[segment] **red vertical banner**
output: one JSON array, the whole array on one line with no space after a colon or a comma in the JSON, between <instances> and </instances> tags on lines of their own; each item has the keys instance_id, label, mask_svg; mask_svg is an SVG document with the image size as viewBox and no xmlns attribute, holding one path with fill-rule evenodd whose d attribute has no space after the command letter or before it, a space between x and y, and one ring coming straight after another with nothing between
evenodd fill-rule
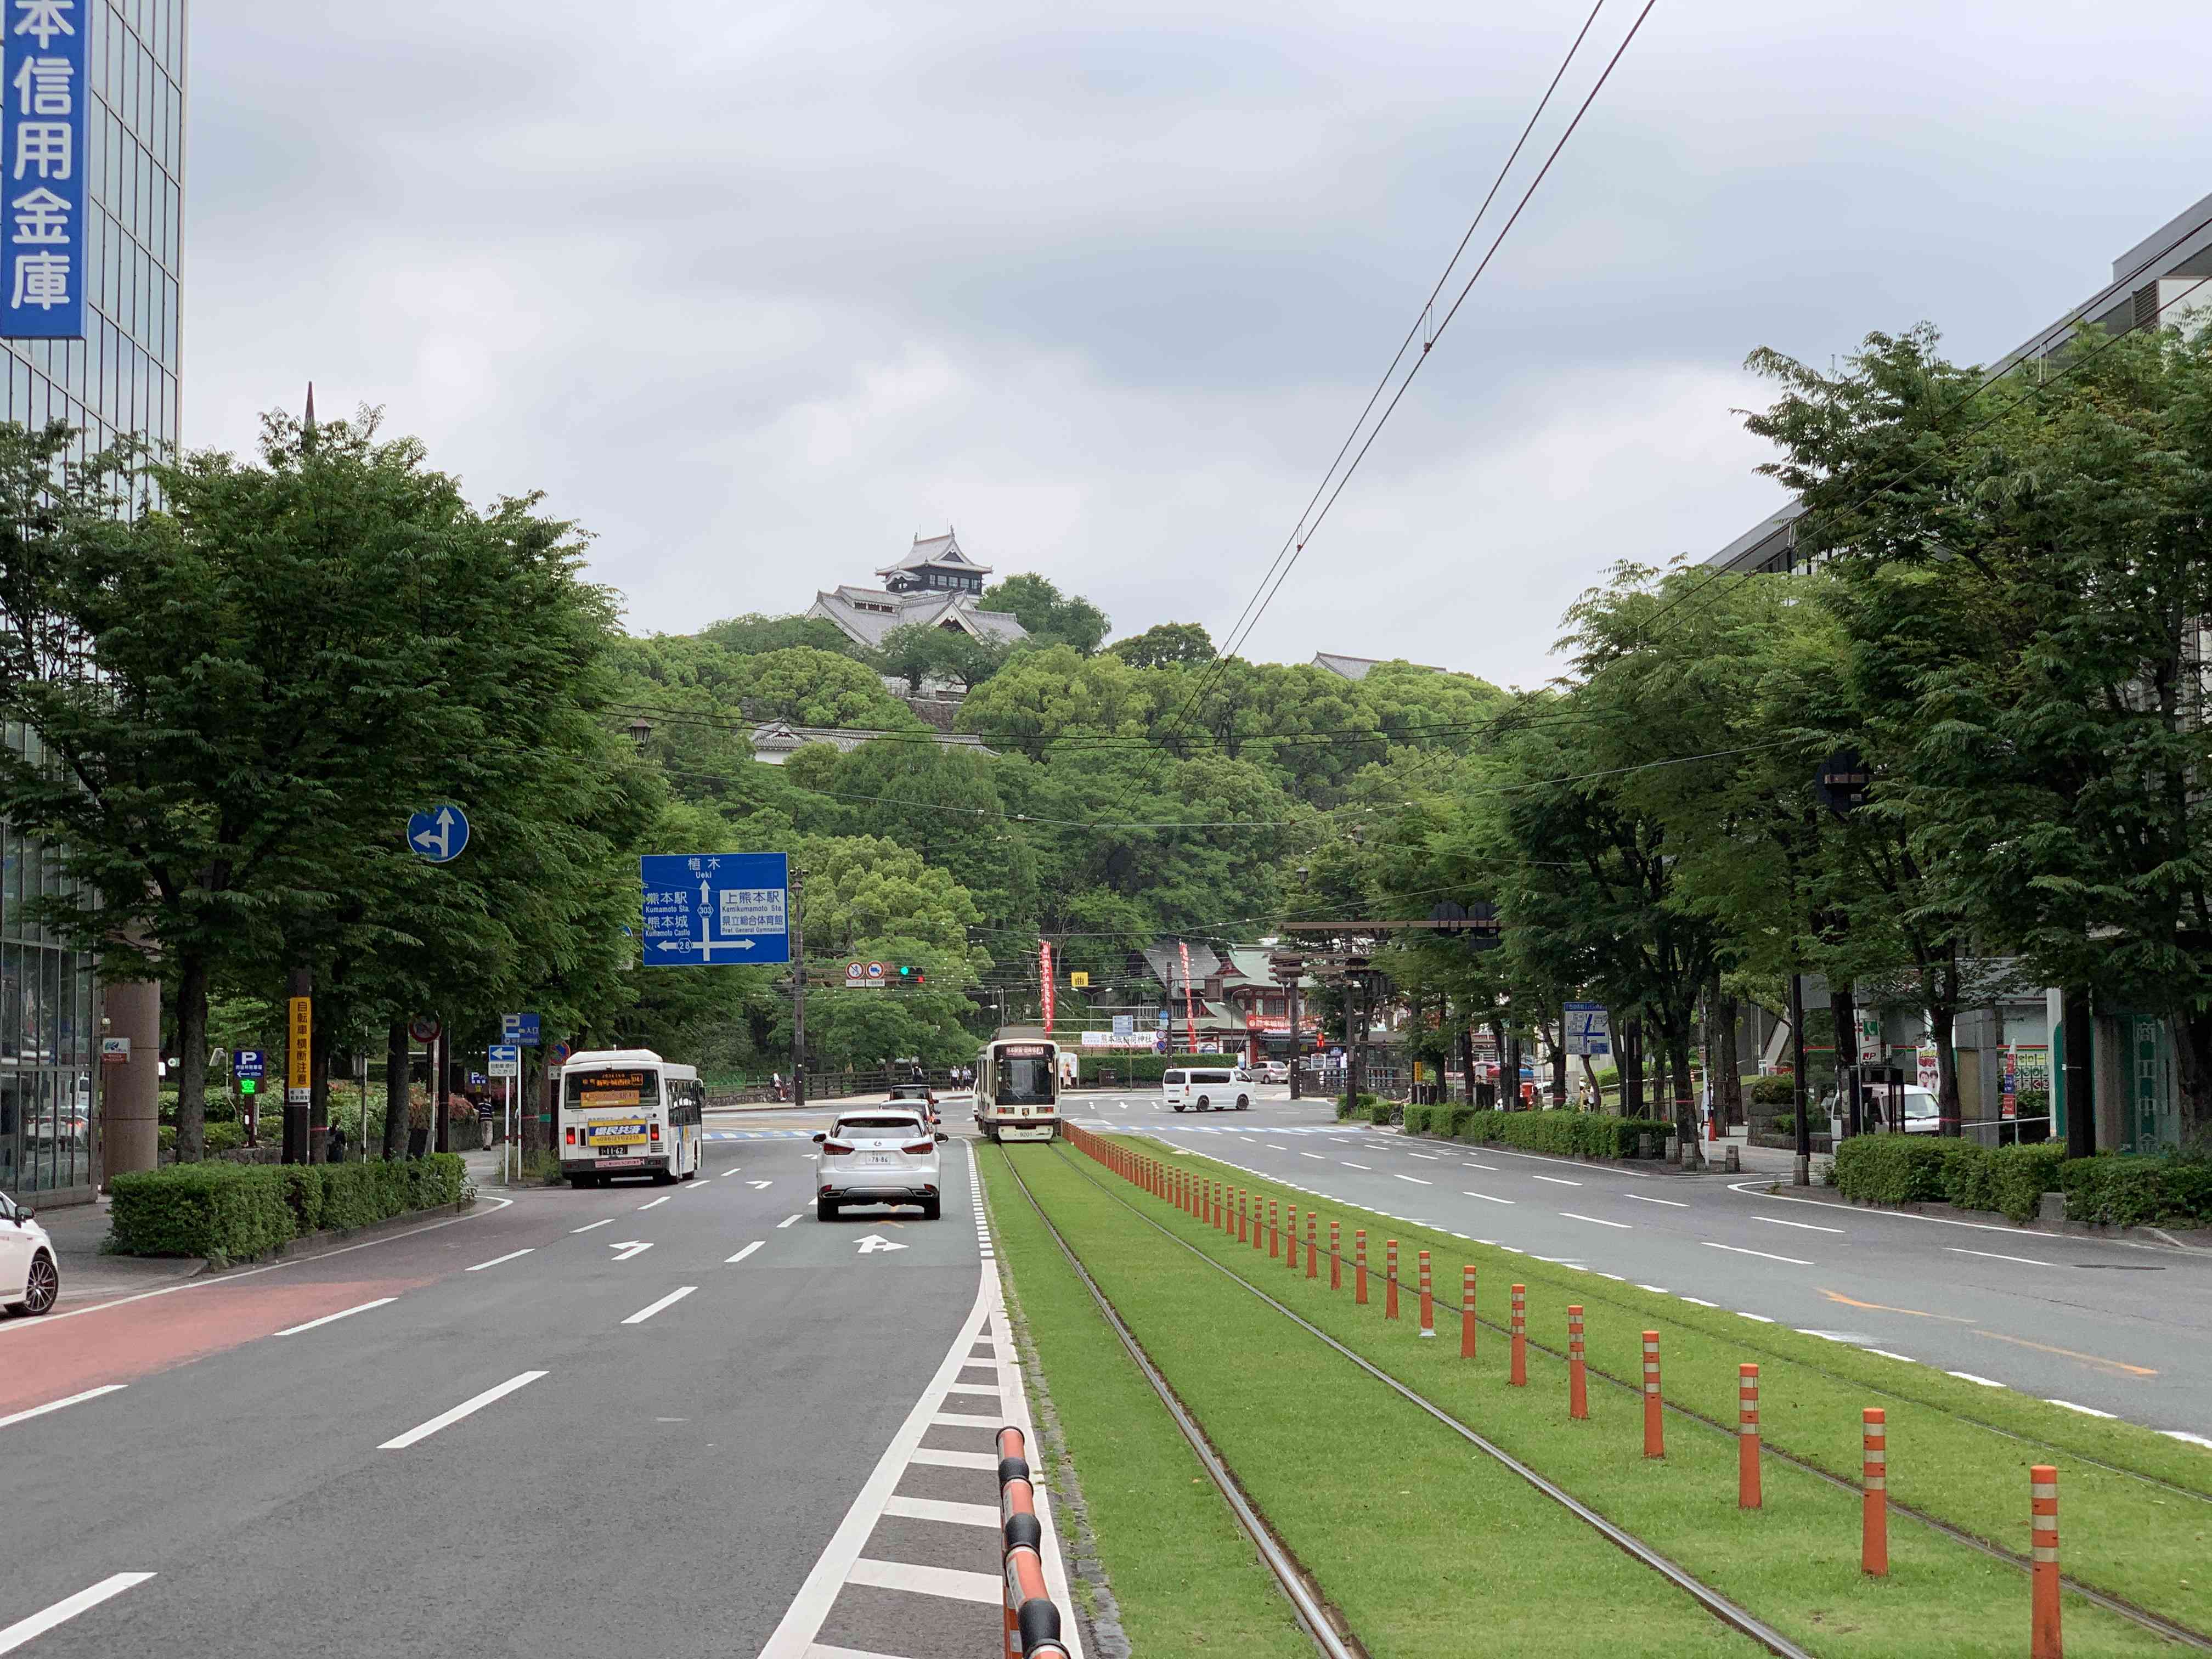
<instances>
[{"instance_id":1,"label":"red vertical banner","mask_svg":"<svg viewBox=\"0 0 2212 1659\"><path fill-rule=\"evenodd\" d=\"M1055 990L1052 948L1048 941L1041 941L1040 951L1042 1022L1044 1031L1049 1035L1054 1027L1055 1010Z\"/></svg>"},{"instance_id":2,"label":"red vertical banner","mask_svg":"<svg viewBox=\"0 0 2212 1659\"><path fill-rule=\"evenodd\" d=\"M1178 940L1185 1000L1188 1052L1194 1054L1198 1051L1195 1037L1189 954L1187 942Z\"/></svg>"}]
</instances>

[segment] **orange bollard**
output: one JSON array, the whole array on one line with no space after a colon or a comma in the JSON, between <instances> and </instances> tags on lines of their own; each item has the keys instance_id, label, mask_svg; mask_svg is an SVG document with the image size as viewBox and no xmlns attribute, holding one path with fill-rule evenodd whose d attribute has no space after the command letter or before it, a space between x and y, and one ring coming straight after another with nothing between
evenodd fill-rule
<instances>
[{"instance_id":1,"label":"orange bollard","mask_svg":"<svg viewBox=\"0 0 2212 1659\"><path fill-rule=\"evenodd\" d=\"M1525 1285L1516 1284L1510 1287L1510 1384L1516 1387L1527 1386Z\"/></svg>"},{"instance_id":2,"label":"orange bollard","mask_svg":"<svg viewBox=\"0 0 2212 1659\"><path fill-rule=\"evenodd\" d=\"M1317 1222L1316 1212L1310 1208L1307 1216L1306 1249L1306 1276L1310 1281L1318 1278Z\"/></svg>"},{"instance_id":3,"label":"orange bollard","mask_svg":"<svg viewBox=\"0 0 2212 1659\"><path fill-rule=\"evenodd\" d=\"M1644 1455L1648 1458L1664 1457L1662 1405L1661 1389L1658 1332L1648 1330L1643 1333L1644 1400Z\"/></svg>"},{"instance_id":4,"label":"orange bollard","mask_svg":"<svg viewBox=\"0 0 2212 1659\"><path fill-rule=\"evenodd\" d=\"M1279 1255L1279 1206L1278 1201L1271 1199L1268 1202L1268 1225L1267 1245L1268 1254L1271 1260Z\"/></svg>"},{"instance_id":5,"label":"orange bollard","mask_svg":"<svg viewBox=\"0 0 2212 1659\"><path fill-rule=\"evenodd\" d=\"M2062 1659L2061 1587L2058 1551L2057 1473L2055 1467L2040 1465L2031 1468L2032 1589L2031 1659Z\"/></svg>"},{"instance_id":6,"label":"orange bollard","mask_svg":"<svg viewBox=\"0 0 2212 1659\"><path fill-rule=\"evenodd\" d=\"M1298 1262L1297 1210L1294 1204L1288 1206L1284 1252L1284 1258L1287 1267L1295 1273Z\"/></svg>"},{"instance_id":7,"label":"orange bollard","mask_svg":"<svg viewBox=\"0 0 2212 1659\"><path fill-rule=\"evenodd\" d=\"M1871 1576L1886 1577L1888 1573L1886 1476L1886 1412L1884 1408L1863 1409L1863 1571Z\"/></svg>"},{"instance_id":8,"label":"orange bollard","mask_svg":"<svg viewBox=\"0 0 2212 1659\"><path fill-rule=\"evenodd\" d=\"M1255 1254L1265 1247L1266 1241L1262 1223L1261 1195L1255 1192L1251 1196L1251 1227L1250 1242Z\"/></svg>"},{"instance_id":9,"label":"orange bollard","mask_svg":"<svg viewBox=\"0 0 2212 1659\"><path fill-rule=\"evenodd\" d=\"M1424 1249L1418 1252L1419 1332L1420 1337L1431 1339L1435 1336L1431 1287L1431 1252Z\"/></svg>"},{"instance_id":10,"label":"orange bollard","mask_svg":"<svg viewBox=\"0 0 2212 1659\"><path fill-rule=\"evenodd\" d=\"M1356 1246L1355 1283L1355 1302L1357 1305L1366 1305L1369 1300L1366 1251L1366 1233L1364 1229L1355 1230Z\"/></svg>"},{"instance_id":11,"label":"orange bollard","mask_svg":"<svg viewBox=\"0 0 2212 1659\"><path fill-rule=\"evenodd\" d=\"M1256 1216L1253 1214L1250 1196L1246 1189L1239 1188L1238 1193L1238 1221L1237 1239L1240 1243L1248 1241L1248 1224L1250 1227L1249 1241L1257 1243Z\"/></svg>"},{"instance_id":12,"label":"orange bollard","mask_svg":"<svg viewBox=\"0 0 2212 1659\"><path fill-rule=\"evenodd\" d=\"M1568 1308L1570 1410L1571 1419L1583 1420L1588 1418L1584 1341L1583 1308L1577 1304Z\"/></svg>"},{"instance_id":13,"label":"orange bollard","mask_svg":"<svg viewBox=\"0 0 2212 1659\"><path fill-rule=\"evenodd\" d=\"M1477 1268L1472 1264L1462 1267L1462 1291L1461 1358L1472 1360L1477 1357L1477 1333L1476 1304Z\"/></svg>"},{"instance_id":14,"label":"orange bollard","mask_svg":"<svg viewBox=\"0 0 2212 1659\"><path fill-rule=\"evenodd\" d=\"M1390 1321L1399 1318L1399 1280L1398 1242L1394 1238L1386 1241L1386 1273L1385 1317Z\"/></svg>"},{"instance_id":15,"label":"orange bollard","mask_svg":"<svg viewBox=\"0 0 2212 1659\"><path fill-rule=\"evenodd\" d=\"M1762 1507L1761 1452L1759 1413L1759 1366L1755 1364L1740 1364L1739 1480L1739 1507L1753 1510Z\"/></svg>"},{"instance_id":16,"label":"orange bollard","mask_svg":"<svg viewBox=\"0 0 2212 1659\"><path fill-rule=\"evenodd\" d=\"M1340 1291L1341 1285L1340 1223L1333 1219L1330 1225L1329 1252L1330 1273L1330 1288L1333 1291Z\"/></svg>"}]
</instances>

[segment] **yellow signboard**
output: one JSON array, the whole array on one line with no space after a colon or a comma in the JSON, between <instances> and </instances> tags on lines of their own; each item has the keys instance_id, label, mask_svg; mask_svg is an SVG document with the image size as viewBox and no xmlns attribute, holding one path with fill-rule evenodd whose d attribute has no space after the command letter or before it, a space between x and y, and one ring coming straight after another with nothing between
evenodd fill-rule
<instances>
[{"instance_id":1,"label":"yellow signboard","mask_svg":"<svg viewBox=\"0 0 2212 1659\"><path fill-rule=\"evenodd\" d=\"M1073 988L1088 988L1091 981L1089 974L1085 971L1072 971L1069 976L1070 986Z\"/></svg>"},{"instance_id":2,"label":"yellow signboard","mask_svg":"<svg viewBox=\"0 0 2212 1659\"><path fill-rule=\"evenodd\" d=\"M586 1139L588 1143L595 1146L627 1144L646 1140L647 1134L647 1126L642 1122L594 1122L586 1125Z\"/></svg>"},{"instance_id":3,"label":"yellow signboard","mask_svg":"<svg viewBox=\"0 0 2212 1659\"><path fill-rule=\"evenodd\" d=\"M312 1085L312 999L296 996L288 1000L288 1033L287 1099L291 1103L303 1103L307 1099Z\"/></svg>"}]
</instances>

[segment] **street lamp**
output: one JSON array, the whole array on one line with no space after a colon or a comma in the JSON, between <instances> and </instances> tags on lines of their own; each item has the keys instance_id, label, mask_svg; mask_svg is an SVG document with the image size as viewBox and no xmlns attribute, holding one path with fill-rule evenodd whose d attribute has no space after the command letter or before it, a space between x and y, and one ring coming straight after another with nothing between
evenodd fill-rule
<instances>
[{"instance_id":1,"label":"street lamp","mask_svg":"<svg viewBox=\"0 0 2212 1659\"><path fill-rule=\"evenodd\" d=\"M634 744L641 751L644 750L652 734L653 727L649 720L641 716L632 718L627 727L628 733Z\"/></svg>"}]
</instances>

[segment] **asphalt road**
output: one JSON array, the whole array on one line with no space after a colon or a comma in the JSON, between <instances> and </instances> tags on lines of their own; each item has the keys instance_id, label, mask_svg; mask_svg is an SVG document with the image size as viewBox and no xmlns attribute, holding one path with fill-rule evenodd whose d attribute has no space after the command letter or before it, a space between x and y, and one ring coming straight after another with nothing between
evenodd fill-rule
<instances>
[{"instance_id":1,"label":"asphalt road","mask_svg":"<svg viewBox=\"0 0 2212 1659\"><path fill-rule=\"evenodd\" d=\"M1077 1097L1068 1115L1091 1127L1140 1133L1321 1195L1805 1330L2212 1443L2212 1393L2204 1381L2212 1351L2212 1253L2162 1249L1851 1208L1765 1194L1771 1178L1686 1175L1660 1166L1636 1172L1490 1147L1463 1147L1336 1124L1328 1102L1289 1102L1285 1090L1266 1089L1248 1114L1173 1115L1154 1093Z\"/></svg>"},{"instance_id":2,"label":"asphalt road","mask_svg":"<svg viewBox=\"0 0 2212 1659\"><path fill-rule=\"evenodd\" d=\"M0 1574L0 1649L50 1659L221 1656L757 1655L811 1584L805 1629L779 1638L793 1652L811 1638L916 1659L990 1651L998 1629L991 1429L1020 1405L966 1147L945 1147L944 1218L866 1210L826 1225L813 1218L809 1140L766 1132L710 1145L705 1178L680 1187L532 1190L404 1237L35 1321L0 1321L0 1486L6 1492L7 1569ZM882 1640L902 1623L915 1633L906 1646Z\"/></svg>"}]
</instances>

